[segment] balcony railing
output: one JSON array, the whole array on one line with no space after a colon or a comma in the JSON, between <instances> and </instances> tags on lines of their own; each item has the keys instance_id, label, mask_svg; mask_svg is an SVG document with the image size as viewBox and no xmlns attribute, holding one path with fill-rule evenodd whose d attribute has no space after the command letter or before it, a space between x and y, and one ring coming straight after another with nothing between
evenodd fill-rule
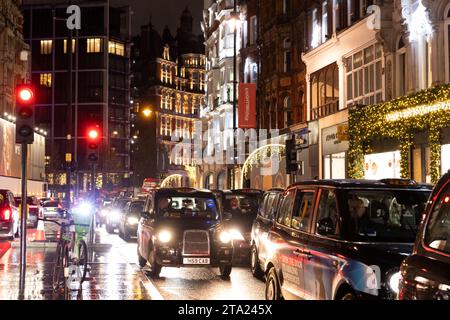
<instances>
[{"instance_id":1,"label":"balcony railing","mask_svg":"<svg viewBox=\"0 0 450 320\"><path fill-rule=\"evenodd\" d=\"M318 107L311 110L311 120L317 120L317 119L325 117L335 113L338 112L339 108L339 100L337 99Z\"/></svg>"}]
</instances>

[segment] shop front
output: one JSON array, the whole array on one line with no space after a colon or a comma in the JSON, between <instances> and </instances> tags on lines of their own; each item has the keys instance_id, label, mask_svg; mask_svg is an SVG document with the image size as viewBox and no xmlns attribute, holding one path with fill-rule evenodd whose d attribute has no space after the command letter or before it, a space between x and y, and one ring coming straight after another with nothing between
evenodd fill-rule
<instances>
[{"instance_id":1,"label":"shop front","mask_svg":"<svg viewBox=\"0 0 450 320\"><path fill-rule=\"evenodd\" d=\"M450 169L450 84L445 85L421 91L411 95L376 105L354 107L350 110L349 119L349 134L350 142L348 154L348 169L349 177L360 179L407 178L426 183L435 183L441 175Z\"/></svg>"},{"instance_id":2,"label":"shop front","mask_svg":"<svg viewBox=\"0 0 450 320\"><path fill-rule=\"evenodd\" d=\"M323 176L324 179L345 179L347 175L347 151L349 146L347 133L348 129L348 123L345 122L322 130L322 136Z\"/></svg>"}]
</instances>

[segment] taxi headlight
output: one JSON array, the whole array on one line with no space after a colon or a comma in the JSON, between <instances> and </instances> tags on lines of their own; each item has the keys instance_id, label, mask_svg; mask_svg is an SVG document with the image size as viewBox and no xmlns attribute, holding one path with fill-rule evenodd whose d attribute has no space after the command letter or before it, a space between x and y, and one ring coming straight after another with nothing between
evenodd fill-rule
<instances>
[{"instance_id":1,"label":"taxi headlight","mask_svg":"<svg viewBox=\"0 0 450 320\"><path fill-rule=\"evenodd\" d=\"M135 225L139 223L139 219L135 217L128 217L127 222L129 223L127 224L134 225Z\"/></svg>"},{"instance_id":2,"label":"taxi headlight","mask_svg":"<svg viewBox=\"0 0 450 320\"><path fill-rule=\"evenodd\" d=\"M245 239L241 232L240 231L236 229L232 229L230 232L230 234L233 240L235 240L244 241Z\"/></svg>"},{"instance_id":3,"label":"taxi headlight","mask_svg":"<svg viewBox=\"0 0 450 320\"><path fill-rule=\"evenodd\" d=\"M228 232L226 231L224 231L220 233L219 238L221 242L225 244L230 243L232 239L232 235Z\"/></svg>"},{"instance_id":4,"label":"taxi headlight","mask_svg":"<svg viewBox=\"0 0 450 320\"><path fill-rule=\"evenodd\" d=\"M109 220L115 222L119 220L120 218L120 212L116 210L115 210L110 213Z\"/></svg>"},{"instance_id":5,"label":"taxi headlight","mask_svg":"<svg viewBox=\"0 0 450 320\"><path fill-rule=\"evenodd\" d=\"M389 289L396 294L400 293L399 292L400 278L400 272L396 272L388 277L388 281Z\"/></svg>"},{"instance_id":6,"label":"taxi headlight","mask_svg":"<svg viewBox=\"0 0 450 320\"><path fill-rule=\"evenodd\" d=\"M167 243L171 241L172 237L172 236L171 232L170 232L166 230L159 232L158 236L158 240L162 243Z\"/></svg>"}]
</instances>

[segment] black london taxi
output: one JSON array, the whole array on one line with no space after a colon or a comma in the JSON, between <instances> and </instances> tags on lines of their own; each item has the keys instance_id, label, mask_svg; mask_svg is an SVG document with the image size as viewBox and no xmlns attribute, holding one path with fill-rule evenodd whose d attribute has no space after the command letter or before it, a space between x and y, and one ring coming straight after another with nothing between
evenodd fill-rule
<instances>
[{"instance_id":1,"label":"black london taxi","mask_svg":"<svg viewBox=\"0 0 450 320\"><path fill-rule=\"evenodd\" d=\"M400 290L399 299L404 300L450 300L450 170L441 179L435 187L429 200L423 222L419 231L413 252L403 263L401 267Z\"/></svg>"},{"instance_id":2,"label":"black london taxi","mask_svg":"<svg viewBox=\"0 0 450 320\"><path fill-rule=\"evenodd\" d=\"M158 278L162 267L218 267L222 277L227 278L232 271L233 249L232 237L224 222L218 201L212 192L189 188L173 188L169 189L160 189L150 192L138 226L137 237L137 252L140 267L145 267L148 263L151 269L150 275Z\"/></svg>"},{"instance_id":3,"label":"black london taxi","mask_svg":"<svg viewBox=\"0 0 450 320\"><path fill-rule=\"evenodd\" d=\"M250 266L252 274L257 278L262 278L264 274L261 266L264 265L267 257L267 240L269 232L273 226L278 206L283 193L284 189L273 188L265 192L261 202L257 216L253 223L251 235L251 264Z\"/></svg>"},{"instance_id":4,"label":"black london taxi","mask_svg":"<svg viewBox=\"0 0 450 320\"><path fill-rule=\"evenodd\" d=\"M353 180L338 180L306 181L293 185L286 190L279 206L274 226L268 236L268 255L263 268L266 274L266 286L265 295L267 300L286 299L338 300L373 299L396 299L399 291L400 264L411 253L420 221L432 189L431 186L418 184L412 180L391 179L379 181Z\"/></svg>"},{"instance_id":5,"label":"black london taxi","mask_svg":"<svg viewBox=\"0 0 450 320\"><path fill-rule=\"evenodd\" d=\"M218 198L223 211L227 218L227 224L233 239L234 251L234 258L239 261L250 260L251 238L251 232L253 223L256 218L264 192L256 189L241 189L235 190L213 191L217 198Z\"/></svg>"}]
</instances>

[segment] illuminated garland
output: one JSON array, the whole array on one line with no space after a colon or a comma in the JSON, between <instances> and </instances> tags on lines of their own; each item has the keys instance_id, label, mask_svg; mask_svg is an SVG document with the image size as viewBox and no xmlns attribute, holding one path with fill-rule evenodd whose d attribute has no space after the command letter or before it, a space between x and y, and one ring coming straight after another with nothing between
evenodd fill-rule
<instances>
[{"instance_id":1,"label":"illuminated garland","mask_svg":"<svg viewBox=\"0 0 450 320\"><path fill-rule=\"evenodd\" d=\"M400 140L401 158L401 177L410 178L409 158L413 140L414 133L429 130L431 178L434 183L440 178L441 137L441 130L450 126L450 111L443 102L450 102L450 83L430 89L421 91L414 94L379 104L354 108L350 110L349 119L349 136L350 140L348 153L349 165L348 173L351 178L360 179L364 178L364 155L372 153L373 141L385 138L393 138ZM427 108L421 106L431 106L440 103L442 107L436 108ZM398 117L397 114L405 114L405 117ZM407 109L412 109L407 112L398 112Z\"/></svg>"},{"instance_id":2,"label":"illuminated garland","mask_svg":"<svg viewBox=\"0 0 450 320\"><path fill-rule=\"evenodd\" d=\"M247 159L243 166L242 174L242 178L248 178L249 173L254 166L261 164L263 159L273 158L271 157L277 156L279 161L281 162L281 158L285 155L285 146L280 144L270 144L265 146L261 147L253 152Z\"/></svg>"},{"instance_id":3,"label":"illuminated garland","mask_svg":"<svg viewBox=\"0 0 450 320\"><path fill-rule=\"evenodd\" d=\"M180 174L174 174L165 178L162 182L160 186L162 188L167 188L171 186L174 182L179 182L180 180L183 176Z\"/></svg>"}]
</instances>

